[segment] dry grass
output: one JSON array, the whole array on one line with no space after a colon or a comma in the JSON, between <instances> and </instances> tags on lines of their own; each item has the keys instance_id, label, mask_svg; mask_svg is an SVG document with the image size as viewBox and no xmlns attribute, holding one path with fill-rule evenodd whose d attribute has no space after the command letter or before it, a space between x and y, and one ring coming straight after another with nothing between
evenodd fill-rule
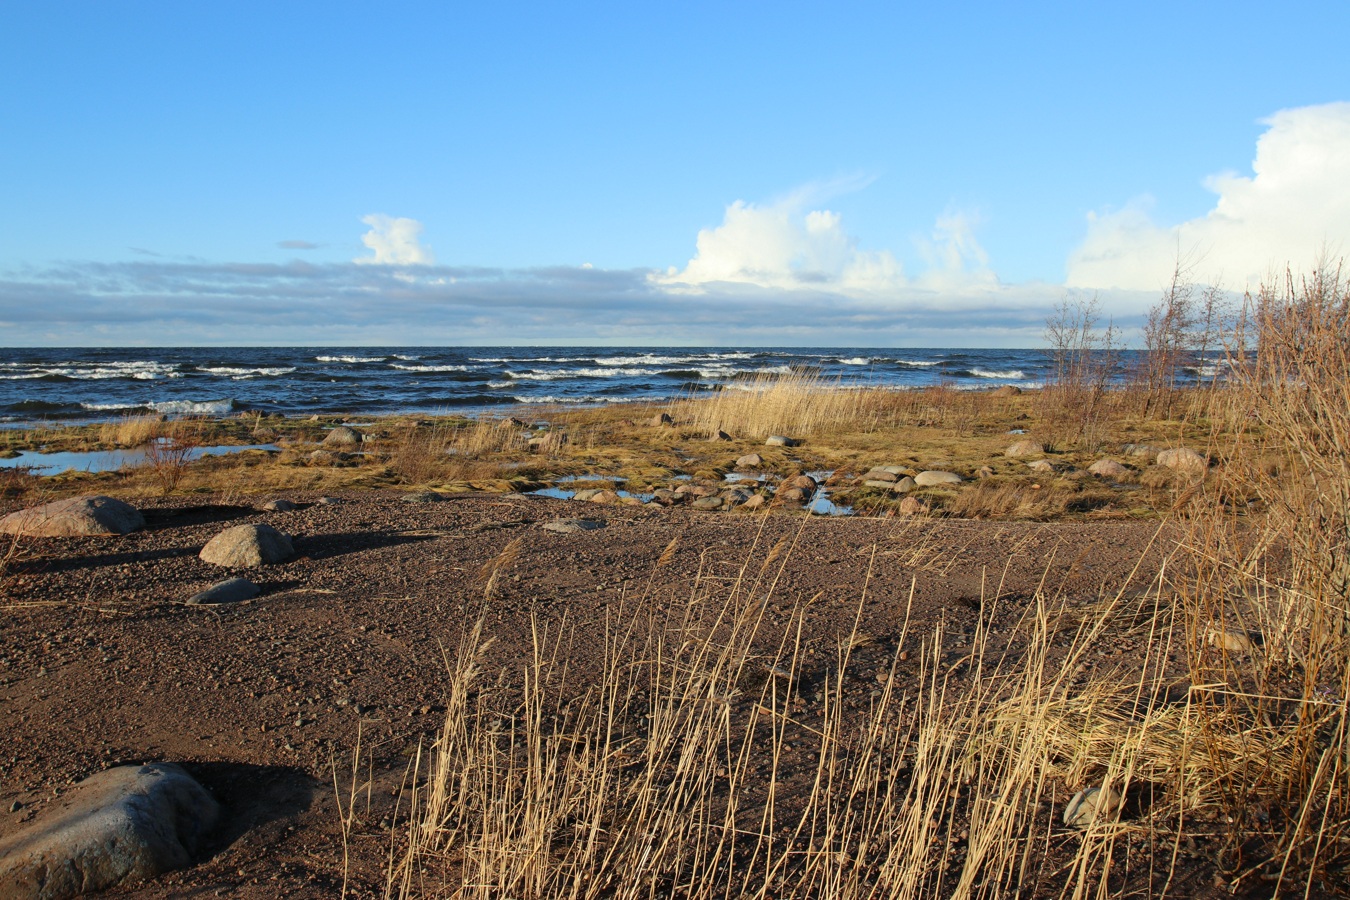
<instances>
[{"instance_id":1,"label":"dry grass","mask_svg":"<svg viewBox=\"0 0 1350 900\"><path fill-rule=\"evenodd\" d=\"M105 423L98 427L98 443L104 446L127 448L137 448L148 444L163 435L165 422L161 415L128 415L112 422Z\"/></svg>"},{"instance_id":2,"label":"dry grass","mask_svg":"<svg viewBox=\"0 0 1350 900\"><path fill-rule=\"evenodd\" d=\"M481 625L467 634L449 665L449 705L442 733L416 764L422 778L390 872L389 895L401 897L682 897L994 897L1045 892L1084 896L1114 893L1122 883L1115 870L1129 853L1152 847L1162 866L1129 874L1130 889L1161 896L1180 815L1216 806L1248 746L1237 734L1218 752L1198 740L1192 704L1165 701L1167 660L1187 639L1180 617L1159 589L1109 595L1065 632L1065 600L1038 594L1012 635L994 636L982 620L971 650L953 662L949 635L901 633L899 644L916 647L907 663L895 654L884 682L858 683L849 656L870 638L855 631L840 642L836 658L822 669L802 652L802 608L797 609L783 639L765 643L763 600L792 551L778 546L748 561L734 581L698 578L687 600L647 619L618 609L605 626L603 675L597 684L576 684L563 661L576 634L566 626L552 634L536 629L533 659L495 681L484 673ZM1130 799L1149 789L1151 805L1128 822L1103 819L1081 835L1065 834L1054 819L1070 791L1087 784L1107 784ZM1102 671L1090 668L1102 649L1128 635L1145 650ZM1271 757L1273 772L1293 766L1290 752ZM909 689L897 687L904 668L918 669ZM996 594L981 607L997 612Z\"/></svg>"}]
</instances>

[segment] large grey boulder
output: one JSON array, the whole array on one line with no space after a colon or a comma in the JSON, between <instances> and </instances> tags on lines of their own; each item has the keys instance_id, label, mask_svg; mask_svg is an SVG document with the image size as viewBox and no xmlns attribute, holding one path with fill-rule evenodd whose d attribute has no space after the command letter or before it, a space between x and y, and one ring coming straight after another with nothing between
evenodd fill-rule
<instances>
[{"instance_id":1,"label":"large grey boulder","mask_svg":"<svg viewBox=\"0 0 1350 900\"><path fill-rule=\"evenodd\" d=\"M294 552L290 538L270 526L263 524L246 524L229 528L212 538L202 549L199 556L205 562L220 566L241 567L252 567L280 562L292 556Z\"/></svg>"},{"instance_id":2,"label":"large grey boulder","mask_svg":"<svg viewBox=\"0 0 1350 900\"><path fill-rule=\"evenodd\" d=\"M29 826L0 841L0 900L62 900L124 883L144 880L163 872L187 866L217 822L220 811L217 802L180 767L169 762L112 768L94 775L72 788Z\"/></svg>"},{"instance_id":3,"label":"large grey boulder","mask_svg":"<svg viewBox=\"0 0 1350 900\"><path fill-rule=\"evenodd\" d=\"M0 533L41 537L95 535L123 535L146 525L142 514L128 503L106 496L88 496L56 501L10 514L0 520Z\"/></svg>"},{"instance_id":4,"label":"large grey boulder","mask_svg":"<svg viewBox=\"0 0 1350 900\"><path fill-rule=\"evenodd\" d=\"M1208 469L1208 460L1196 451L1185 448L1177 448L1162 451L1158 453L1157 460L1158 465L1169 469L1187 474L1198 475L1204 475Z\"/></svg>"}]
</instances>

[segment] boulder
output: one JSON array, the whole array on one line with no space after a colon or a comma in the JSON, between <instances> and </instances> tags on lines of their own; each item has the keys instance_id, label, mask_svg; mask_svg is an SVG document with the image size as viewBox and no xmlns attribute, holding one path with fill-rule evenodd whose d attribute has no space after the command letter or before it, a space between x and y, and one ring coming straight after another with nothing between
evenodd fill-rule
<instances>
[{"instance_id":1,"label":"boulder","mask_svg":"<svg viewBox=\"0 0 1350 900\"><path fill-rule=\"evenodd\" d=\"M364 435L356 429L346 426L338 426L327 434L322 442L322 446L330 448L352 448L360 446L364 439Z\"/></svg>"},{"instance_id":2,"label":"boulder","mask_svg":"<svg viewBox=\"0 0 1350 900\"><path fill-rule=\"evenodd\" d=\"M1089 473L1103 478L1118 479L1130 476L1131 470L1115 460L1107 458L1096 461L1087 469Z\"/></svg>"},{"instance_id":3,"label":"boulder","mask_svg":"<svg viewBox=\"0 0 1350 900\"><path fill-rule=\"evenodd\" d=\"M1043 454L1045 449L1043 443L1028 439L1016 441L1005 450L1005 456L1013 458Z\"/></svg>"},{"instance_id":4,"label":"boulder","mask_svg":"<svg viewBox=\"0 0 1350 900\"><path fill-rule=\"evenodd\" d=\"M1063 815L1063 821L1066 826L1081 829L1086 829L1095 822L1110 822L1120 809L1121 799L1118 793L1110 788L1089 787L1076 793L1066 806Z\"/></svg>"},{"instance_id":5,"label":"boulder","mask_svg":"<svg viewBox=\"0 0 1350 900\"><path fill-rule=\"evenodd\" d=\"M199 555L202 560L210 564L233 567L252 567L280 562L294 555L292 543L288 537L269 525L261 524L246 524L229 528L214 537L204 546Z\"/></svg>"},{"instance_id":6,"label":"boulder","mask_svg":"<svg viewBox=\"0 0 1350 900\"><path fill-rule=\"evenodd\" d=\"M1022 389L1014 385L1003 385L993 391L992 395L998 397L1007 397L1021 395Z\"/></svg>"},{"instance_id":7,"label":"boulder","mask_svg":"<svg viewBox=\"0 0 1350 900\"><path fill-rule=\"evenodd\" d=\"M901 500L898 506L898 511L901 515L908 516L913 516L924 515L930 512L930 507L925 503L915 497L911 497L907 496Z\"/></svg>"},{"instance_id":8,"label":"boulder","mask_svg":"<svg viewBox=\"0 0 1350 900\"><path fill-rule=\"evenodd\" d=\"M1158 465L1181 473L1196 475L1204 475L1208 469L1208 462L1205 457L1193 450L1186 448L1177 448L1162 451L1158 453L1157 460Z\"/></svg>"},{"instance_id":9,"label":"boulder","mask_svg":"<svg viewBox=\"0 0 1350 900\"><path fill-rule=\"evenodd\" d=\"M763 458L757 453L750 453L742 456L736 460L735 468L740 469L754 469L763 466Z\"/></svg>"},{"instance_id":10,"label":"boulder","mask_svg":"<svg viewBox=\"0 0 1350 900\"><path fill-rule=\"evenodd\" d=\"M616 492L611 490L599 490L589 498L589 502L601 504L612 504L619 503L621 499L620 495Z\"/></svg>"},{"instance_id":11,"label":"boulder","mask_svg":"<svg viewBox=\"0 0 1350 900\"><path fill-rule=\"evenodd\" d=\"M669 426L673 424L673 419L669 414L662 412L652 417L647 424L652 427Z\"/></svg>"},{"instance_id":12,"label":"boulder","mask_svg":"<svg viewBox=\"0 0 1350 900\"><path fill-rule=\"evenodd\" d=\"M263 504L262 508L264 511L283 512L293 511L297 508L294 502L284 499L274 499Z\"/></svg>"},{"instance_id":13,"label":"boulder","mask_svg":"<svg viewBox=\"0 0 1350 900\"><path fill-rule=\"evenodd\" d=\"M913 478L917 487L929 487L938 485L955 484L960 484L964 480L954 473L938 470L930 470L921 472Z\"/></svg>"},{"instance_id":14,"label":"boulder","mask_svg":"<svg viewBox=\"0 0 1350 900\"><path fill-rule=\"evenodd\" d=\"M0 841L0 897L10 900L21 898L60 900L150 878L160 873L188 866L221 815L218 804L190 775L173 763L157 763L140 766L120 766L95 774L59 798L32 824Z\"/></svg>"},{"instance_id":15,"label":"boulder","mask_svg":"<svg viewBox=\"0 0 1350 900\"><path fill-rule=\"evenodd\" d=\"M805 491L808 495L814 493L818 486L818 484L814 478L805 474L798 474L784 480L779 486L779 490L788 489L795 489Z\"/></svg>"},{"instance_id":16,"label":"boulder","mask_svg":"<svg viewBox=\"0 0 1350 900\"><path fill-rule=\"evenodd\" d=\"M589 501L597 495L601 493L601 489L585 489L574 492L571 499L575 501L584 502Z\"/></svg>"},{"instance_id":17,"label":"boulder","mask_svg":"<svg viewBox=\"0 0 1350 900\"><path fill-rule=\"evenodd\" d=\"M738 507L739 509L753 511L764 507L767 502L767 498L761 494L754 494Z\"/></svg>"},{"instance_id":18,"label":"boulder","mask_svg":"<svg viewBox=\"0 0 1350 900\"><path fill-rule=\"evenodd\" d=\"M1049 460L1042 459L1033 461L1027 464L1029 469L1037 472L1052 473L1056 470L1054 466Z\"/></svg>"},{"instance_id":19,"label":"boulder","mask_svg":"<svg viewBox=\"0 0 1350 900\"><path fill-rule=\"evenodd\" d=\"M864 487L876 488L885 490L889 490L894 486L895 482L891 481L876 479L867 479L862 482Z\"/></svg>"},{"instance_id":20,"label":"boulder","mask_svg":"<svg viewBox=\"0 0 1350 900\"><path fill-rule=\"evenodd\" d=\"M865 482L877 481L889 483L893 483L899 480L900 476L898 473L892 472L885 469L872 469L865 473L862 477Z\"/></svg>"},{"instance_id":21,"label":"boulder","mask_svg":"<svg viewBox=\"0 0 1350 900\"><path fill-rule=\"evenodd\" d=\"M257 585L245 578L232 578L215 584L193 595L186 601L187 605L204 605L241 602L255 597L260 593L260 589Z\"/></svg>"},{"instance_id":22,"label":"boulder","mask_svg":"<svg viewBox=\"0 0 1350 900\"><path fill-rule=\"evenodd\" d=\"M765 446L795 447L799 444L798 440L786 436L778 435L771 435L765 440Z\"/></svg>"},{"instance_id":23,"label":"boulder","mask_svg":"<svg viewBox=\"0 0 1350 900\"><path fill-rule=\"evenodd\" d=\"M722 430L718 429L712 432L708 437L708 441L713 442L726 442L734 440L729 434Z\"/></svg>"},{"instance_id":24,"label":"boulder","mask_svg":"<svg viewBox=\"0 0 1350 900\"><path fill-rule=\"evenodd\" d=\"M545 530L556 533L569 534L604 528L607 524L602 521L572 518L555 520L545 523L541 527Z\"/></svg>"},{"instance_id":25,"label":"boulder","mask_svg":"<svg viewBox=\"0 0 1350 900\"><path fill-rule=\"evenodd\" d=\"M987 465L980 467L977 471L977 477L981 479L989 478L995 475L995 470L991 467Z\"/></svg>"},{"instance_id":26,"label":"boulder","mask_svg":"<svg viewBox=\"0 0 1350 900\"><path fill-rule=\"evenodd\" d=\"M9 514L0 520L0 533L45 537L91 535L123 535L146 525L142 514L128 503L106 496L88 496L57 501Z\"/></svg>"},{"instance_id":27,"label":"boulder","mask_svg":"<svg viewBox=\"0 0 1350 900\"><path fill-rule=\"evenodd\" d=\"M692 508L702 510L713 510L720 509L723 505L723 499L718 496L708 496L696 499L691 505Z\"/></svg>"},{"instance_id":28,"label":"boulder","mask_svg":"<svg viewBox=\"0 0 1350 900\"><path fill-rule=\"evenodd\" d=\"M895 493L908 493L916 489L918 486L914 478L906 476L893 483L890 487L891 491Z\"/></svg>"}]
</instances>

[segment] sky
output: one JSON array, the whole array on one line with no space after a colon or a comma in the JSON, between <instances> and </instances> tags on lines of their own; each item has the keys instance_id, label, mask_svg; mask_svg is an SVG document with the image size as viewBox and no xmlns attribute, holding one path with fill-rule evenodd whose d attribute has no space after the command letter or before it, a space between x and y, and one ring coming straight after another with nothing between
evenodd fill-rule
<instances>
[{"instance_id":1,"label":"sky","mask_svg":"<svg viewBox=\"0 0 1350 900\"><path fill-rule=\"evenodd\" d=\"M1350 3L911 4L907 3L268 3L0 2L0 8L0 346L530 344L789 346L1040 346L1046 317L1064 299L1094 299L1129 337L1180 263L1192 280L1242 293L1290 266L1297 272L1350 251Z\"/></svg>"}]
</instances>

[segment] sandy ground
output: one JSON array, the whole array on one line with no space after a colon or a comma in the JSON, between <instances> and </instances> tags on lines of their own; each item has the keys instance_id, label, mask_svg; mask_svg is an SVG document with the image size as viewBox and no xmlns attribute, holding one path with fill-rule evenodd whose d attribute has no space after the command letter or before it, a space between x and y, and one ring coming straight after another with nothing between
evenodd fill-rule
<instances>
[{"instance_id":1,"label":"sandy ground","mask_svg":"<svg viewBox=\"0 0 1350 900\"><path fill-rule=\"evenodd\" d=\"M604 506L521 496L462 496L433 503L408 503L399 492L364 492L319 505L315 496L290 496L302 506L293 512L261 512L257 505L193 505L185 499L145 502L147 528L124 537L29 540L26 560L7 581L0 632L0 835L31 820L63 788L109 765L166 759L183 763L223 802L227 820L202 864L115 894L141 897L334 896L343 884L342 836L332 791L334 766L345 789L358 736L377 784L351 833L350 887L356 895L382 894L390 812L410 754L436 734L444 707L445 662L485 597L480 568L520 540L486 608L491 668L513 678L529 657L531 620L580 626L568 651L578 678L594 672L605 615L679 600L697 579L735 580L745 562L785 537L793 549L772 594L763 640L774 643L794 606L812 600L805 631L811 651L824 658L855 623L870 639L855 657L854 675L865 679L897 653L906 616L910 635L926 635L941 621L958 656L982 614L995 636L1019 617L1040 585L1087 599L1156 571L1158 525L1148 522L1050 524L746 515ZM286 563L249 571L222 570L197 559L202 544L226 526L265 521L294 536L296 556ZM183 605L191 594L230 575L247 575L264 587L262 597L244 604L209 607ZM541 523L582 514L608 526L577 534L551 534ZM668 565L655 565L673 538L679 541ZM1133 654L1138 648L1121 641L1111 652Z\"/></svg>"}]
</instances>

